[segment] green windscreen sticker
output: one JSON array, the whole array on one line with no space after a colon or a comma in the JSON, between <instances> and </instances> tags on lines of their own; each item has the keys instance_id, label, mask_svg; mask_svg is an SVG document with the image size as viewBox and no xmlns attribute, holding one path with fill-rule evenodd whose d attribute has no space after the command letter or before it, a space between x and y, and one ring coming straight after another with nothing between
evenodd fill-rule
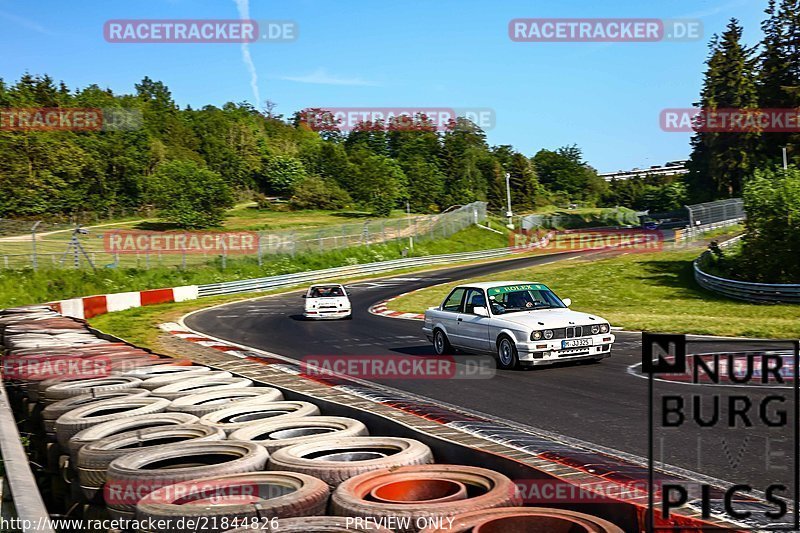
<instances>
[{"instance_id":1,"label":"green windscreen sticker","mask_svg":"<svg viewBox=\"0 0 800 533\"><path fill-rule=\"evenodd\" d=\"M489 296L494 296L506 293L530 290L547 290L547 287L545 285L537 284L524 284L520 285L513 285L489 288L487 292Z\"/></svg>"}]
</instances>

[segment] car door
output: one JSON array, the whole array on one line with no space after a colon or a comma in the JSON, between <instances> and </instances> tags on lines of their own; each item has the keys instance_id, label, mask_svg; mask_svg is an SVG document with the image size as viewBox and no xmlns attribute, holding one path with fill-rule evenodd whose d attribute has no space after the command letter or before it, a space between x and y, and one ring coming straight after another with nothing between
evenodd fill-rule
<instances>
[{"instance_id":1,"label":"car door","mask_svg":"<svg viewBox=\"0 0 800 533\"><path fill-rule=\"evenodd\" d=\"M460 287L453 290L443 303L439 315L439 322L444 326L449 341L452 346L464 347L463 343L459 334L459 318L461 314L463 301L466 289Z\"/></svg>"},{"instance_id":2,"label":"car door","mask_svg":"<svg viewBox=\"0 0 800 533\"><path fill-rule=\"evenodd\" d=\"M485 294L482 289L474 288L468 288L464 300L463 309L458 319L458 333L465 348L473 351L484 352L491 351L491 342L489 336L489 325L491 318L479 316L474 313L474 307L487 307L487 302Z\"/></svg>"}]
</instances>

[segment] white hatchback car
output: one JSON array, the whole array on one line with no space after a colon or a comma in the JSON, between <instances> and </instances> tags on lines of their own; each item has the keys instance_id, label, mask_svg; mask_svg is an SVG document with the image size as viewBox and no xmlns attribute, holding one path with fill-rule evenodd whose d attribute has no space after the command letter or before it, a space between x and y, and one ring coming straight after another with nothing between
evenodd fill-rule
<instances>
[{"instance_id":1,"label":"white hatchback car","mask_svg":"<svg viewBox=\"0 0 800 533\"><path fill-rule=\"evenodd\" d=\"M505 282L474 283L455 287L440 306L428 309L425 313L423 330L428 339L432 341L437 354L451 353L454 347L468 352L492 354L496 357L501 368L546 365L564 361L599 360L610 356L615 337L610 331L610 324L599 316L570 310L571 300L562 300L545 285L538 283L509 281Z\"/></svg>"},{"instance_id":2,"label":"white hatchback car","mask_svg":"<svg viewBox=\"0 0 800 533\"><path fill-rule=\"evenodd\" d=\"M352 317L352 309L350 300L344 287L339 284L324 284L322 285L314 285L310 287L307 293L301 297L305 299L305 303L303 316L309 319L339 319L344 318L348 319Z\"/></svg>"}]
</instances>

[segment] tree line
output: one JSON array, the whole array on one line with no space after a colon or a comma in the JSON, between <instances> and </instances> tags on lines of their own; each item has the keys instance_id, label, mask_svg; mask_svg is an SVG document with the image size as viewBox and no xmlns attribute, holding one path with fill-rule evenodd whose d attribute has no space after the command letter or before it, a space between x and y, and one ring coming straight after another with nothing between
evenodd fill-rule
<instances>
[{"instance_id":1,"label":"tree line","mask_svg":"<svg viewBox=\"0 0 800 533\"><path fill-rule=\"evenodd\" d=\"M654 192L661 185L653 184L620 194L597 175L576 146L540 150L530 158L508 145L489 146L485 132L468 120L459 117L442 130L433 127L424 115L414 117L415 128L394 128L363 122L347 133L320 130L303 119L311 110L301 110L289 118L274 114L271 105L261 112L248 103L227 103L221 107L179 108L165 83L145 77L131 94L118 94L95 85L73 90L48 76L24 75L13 85L0 80L0 108L98 108L106 110L133 110L141 115L140 128L99 131L40 131L0 128L0 218L105 218L155 207L164 218L184 227L202 227L219 223L225 210L239 200L255 198L266 207L271 196L289 198L292 209L328 209L359 208L383 215L408 203L414 212L434 212L478 200L487 201L495 212L505 210L505 174L509 173L514 211L530 210L543 205L603 205L663 203Z\"/></svg>"},{"instance_id":2,"label":"tree line","mask_svg":"<svg viewBox=\"0 0 800 533\"><path fill-rule=\"evenodd\" d=\"M692 150L686 182L690 196L700 201L742 196L747 214L746 228L741 247L731 252L715 249L719 269L723 275L752 281L772 283L800 283L800 217L800 171L796 168L800 157L800 129L795 118L793 127L787 122L782 131L765 131L759 127L743 127L736 131L713 131L700 128L692 137ZM743 28L736 19L731 19L723 33L712 37L702 89L696 106L703 109L782 110L785 115L800 115L800 0L769 0L761 27L764 36L756 46L748 47L742 42ZM787 170L782 168L784 147L787 155Z\"/></svg>"},{"instance_id":3,"label":"tree line","mask_svg":"<svg viewBox=\"0 0 800 533\"><path fill-rule=\"evenodd\" d=\"M756 46L750 47L742 43L743 29L737 19L731 19L724 32L711 39L702 89L696 106L705 110L714 109L766 110L771 109L800 110L800 0L769 0L761 27L764 36ZM782 164L782 147L786 147L790 162L800 161L800 130L795 126L793 131L761 131L758 127L741 131L696 131L691 140L692 151L689 166L690 172L686 179L690 196L693 200L702 201L741 196L747 180L753 177L758 169L766 169Z\"/></svg>"}]
</instances>

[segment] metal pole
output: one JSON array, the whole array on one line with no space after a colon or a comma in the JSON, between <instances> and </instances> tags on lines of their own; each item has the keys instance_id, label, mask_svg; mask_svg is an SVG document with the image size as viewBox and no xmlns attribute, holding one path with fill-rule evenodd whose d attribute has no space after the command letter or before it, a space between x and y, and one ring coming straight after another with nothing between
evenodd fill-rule
<instances>
[{"instance_id":1,"label":"metal pole","mask_svg":"<svg viewBox=\"0 0 800 533\"><path fill-rule=\"evenodd\" d=\"M510 183L510 173L505 173L506 182L507 204L507 211L506 215L508 220L508 225L509 229L513 229L514 226L512 220L513 213L512 212L511 202Z\"/></svg>"},{"instance_id":2,"label":"metal pole","mask_svg":"<svg viewBox=\"0 0 800 533\"><path fill-rule=\"evenodd\" d=\"M408 221L409 237L409 249L413 251L413 234L411 228L410 207L410 205L408 201L406 203Z\"/></svg>"},{"instance_id":3,"label":"metal pole","mask_svg":"<svg viewBox=\"0 0 800 533\"><path fill-rule=\"evenodd\" d=\"M38 266L37 253L36 235L36 231L37 227L41 224L41 221L37 221L31 229L32 237L32 266L34 271L36 271Z\"/></svg>"},{"instance_id":4,"label":"metal pole","mask_svg":"<svg viewBox=\"0 0 800 533\"><path fill-rule=\"evenodd\" d=\"M782 147L783 164L783 168L785 171L788 170L787 150L786 146Z\"/></svg>"}]
</instances>

